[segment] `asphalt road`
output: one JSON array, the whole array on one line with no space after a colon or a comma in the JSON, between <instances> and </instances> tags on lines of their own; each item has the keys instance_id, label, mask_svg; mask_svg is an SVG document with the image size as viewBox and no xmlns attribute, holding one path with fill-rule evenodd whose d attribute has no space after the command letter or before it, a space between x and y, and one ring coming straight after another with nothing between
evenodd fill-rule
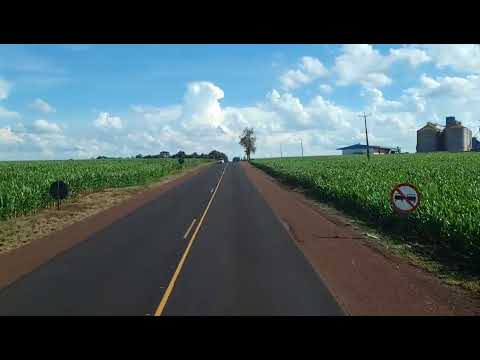
<instances>
[{"instance_id":1,"label":"asphalt road","mask_svg":"<svg viewBox=\"0 0 480 360\"><path fill-rule=\"evenodd\" d=\"M343 315L342 311L319 277L289 236L287 232L237 163L216 164L167 192L137 210L46 263L0 291L0 315L253 315Z\"/></svg>"}]
</instances>

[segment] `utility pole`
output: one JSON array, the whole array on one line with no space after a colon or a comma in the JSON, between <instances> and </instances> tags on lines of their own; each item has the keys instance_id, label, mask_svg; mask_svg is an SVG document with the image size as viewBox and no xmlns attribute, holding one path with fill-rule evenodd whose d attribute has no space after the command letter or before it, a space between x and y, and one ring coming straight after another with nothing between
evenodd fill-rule
<instances>
[{"instance_id":1,"label":"utility pole","mask_svg":"<svg viewBox=\"0 0 480 360\"><path fill-rule=\"evenodd\" d=\"M301 147L302 157L304 156L303 147L302 139L300 139L300 143Z\"/></svg>"},{"instance_id":2,"label":"utility pole","mask_svg":"<svg viewBox=\"0 0 480 360\"><path fill-rule=\"evenodd\" d=\"M367 157L369 161L370 159L369 141L368 139L367 121L367 116L371 116L371 114L365 114L365 112L364 111L363 115L359 115L359 117L363 117L364 118L365 126L366 141L367 151Z\"/></svg>"},{"instance_id":3,"label":"utility pole","mask_svg":"<svg viewBox=\"0 0 480 360\"><path fill-rule=\"evenodd\" d=\"M281 143L280 145L280 148L281 158L283 158L282 147Z\"/></svg>"}]
</instances>

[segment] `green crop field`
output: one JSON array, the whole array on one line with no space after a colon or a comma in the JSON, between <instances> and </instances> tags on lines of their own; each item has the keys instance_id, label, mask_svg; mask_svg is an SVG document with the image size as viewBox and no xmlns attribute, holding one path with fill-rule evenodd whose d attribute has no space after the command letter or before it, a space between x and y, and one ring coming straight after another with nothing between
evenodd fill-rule
<instances>
[{"instance_id":1,"label":"green crop field","mask_svg":"<svg viewBox=\"0 0 480 360\"><path fill-rule=\"evenodd\" d=\"M447 248L471 259L479 259L480 251L480 153L433 153L431 154L410 154L375 156L369 161L363 156L332 156L273 159L259 159L251 162L256 166L292 185L300 185L316 198L336 206L348 212L368 219L372 222L408 235L414 235L417 240ZM421 204L417 211L405 217L398 216L390 207L389 196L392 189L398 183L410 183L416 186L421 194Z\"/></svg>"},{"instance_id":2,"label":"green crop field","mask_svg":"<svg viewBox=\"0 0 480 360\"><path fill-rule=\"evenodd\" d=\"M203 159L187 159L181 166L176 159L120 159L118 160L77 160L55 161L5 162L0 162L0 219L26 214L53 205L48 192L50 184L57 180L62 180L68 184L72 197L84 192L92 192L110 188L141 185L156 181L163 177L207 161Z\"/></svg>"}]
</instances>

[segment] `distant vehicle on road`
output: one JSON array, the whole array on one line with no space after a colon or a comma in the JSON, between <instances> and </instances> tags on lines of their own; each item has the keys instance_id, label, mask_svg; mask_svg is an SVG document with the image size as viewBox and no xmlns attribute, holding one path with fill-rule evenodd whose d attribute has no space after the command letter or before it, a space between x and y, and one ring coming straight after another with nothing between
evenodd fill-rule
<instances>
[{"instance_id":1,"label":"distant vehicle on road","mask_svg":"<svg viewBox=\"0 0 480 360\"><path fill-rule=\"evenodd\" d=\"M239 157L234 157L233 160L233 162L237 162L241 160L240 159Z\"/></svg>"},{"instance_id":2,"label":"distant vehicle on road","mask_svg":"<svg viewBox=\"0 0 480 360\"><path fill-rule=\"evenodd\" d=\"M221 164L225 162L223 161L225 160L221 159L216 162L219 164Z\"/></svg>"}]
</instances>

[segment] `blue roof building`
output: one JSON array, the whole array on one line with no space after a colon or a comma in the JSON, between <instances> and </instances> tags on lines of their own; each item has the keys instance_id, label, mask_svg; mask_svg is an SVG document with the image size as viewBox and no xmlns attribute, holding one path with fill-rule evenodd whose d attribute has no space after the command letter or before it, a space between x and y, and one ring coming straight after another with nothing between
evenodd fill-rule
<instances>
[{"instance_id":1,"label":"blue roof building","mask_svg":"<svg viewBox=\"0 0 480 360\"><path fill-rule=\"evenodd\" d=\"M367 154L367 146L359 143L344 147L338 148L335 150L342 150L342 155L361 154ZM369 145L370 154L386 154L399 153L401 148L395 148L385 147L373 145Z\"/></svg>"}]
</instances>

